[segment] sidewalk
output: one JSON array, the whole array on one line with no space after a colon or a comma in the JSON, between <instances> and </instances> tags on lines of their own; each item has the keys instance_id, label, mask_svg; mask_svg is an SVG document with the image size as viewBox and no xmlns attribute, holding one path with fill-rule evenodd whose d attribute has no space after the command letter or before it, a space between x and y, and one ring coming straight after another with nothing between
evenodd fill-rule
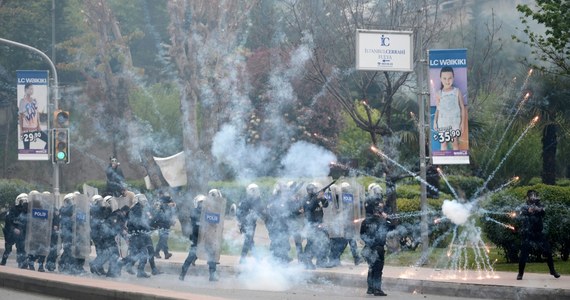
<instances>
[{"instance_id":1,"label":"sidewalk","mask_svg":"<svg viewBox=\"0 0 570 300\"><path fill-rule=\"evenodd\" d=\"M570 276L564 275L557 279L547 274L526 273L523 280L517 281L515 273L505 272L496 272L488 274L472 271L456 273L446 270L440 271L428 268L385 266L383 274L383 286L386 291L390 291L460 297L504 299L570 299ZM72 276L55 273L43 273L20 270L12 266L0 267L0 285L5 287L61 297L81 294L82 300L93 299L217 299L213 297L205 297L177 291L168 292L165 296L166 291L122 282L118 282L101 286L101 280L89 276ZM367 264L357 266L345 261L338 267L327 269L305 270L295 260L290 263L290 267L301 272L306 280L317 283L366 288ZM155 259L158 267L167 274L178 275L187 253L174 252L170 259ZM237 256L221 255L219 269L220 278L232 276L244 271ZM206 262L198 260L195 267L190 268L188 276L199 274L205 276L208 272ZM9 263L15 264L15 251L10 256ZM0 251L4 251L2 240ZM255 265L253 257L250 262Z\"/></svg>"}]
</instances>

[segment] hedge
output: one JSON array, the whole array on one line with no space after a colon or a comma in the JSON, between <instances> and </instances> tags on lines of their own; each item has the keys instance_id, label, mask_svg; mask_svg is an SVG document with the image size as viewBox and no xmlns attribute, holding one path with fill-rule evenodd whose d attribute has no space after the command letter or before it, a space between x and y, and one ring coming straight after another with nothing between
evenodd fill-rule
<instances>
[{"instance_id":1,"label":"hedge","mask_svg":"<svg viewBox=\"0 0 570 300\"><path fill-rule=\"evenodd\" d=\"M553 186L542 184L536 184L531 186L517 187L499 192L486 199L481 203L481 207L485 209L481 224L484 232L493 243L504 252L505 259L509 262L517 262L520 248L520 239L518 231L521 225L521 220L508 214L515 212L517 213L525 202L526 193L530 188L538 191L541 197L541 201L545 207L546 213L544 224L544 231L551 245L553 250L559 252L563 260L567 260L570 248L570 208L570 187ZM533 252L531 256L531 260L540 260L542 256L537 252ZM492 221L490 219L494 220L506 225L510 225L514 226L514 230L509 229L502 225Z\"/></svg>"}]
</instances>

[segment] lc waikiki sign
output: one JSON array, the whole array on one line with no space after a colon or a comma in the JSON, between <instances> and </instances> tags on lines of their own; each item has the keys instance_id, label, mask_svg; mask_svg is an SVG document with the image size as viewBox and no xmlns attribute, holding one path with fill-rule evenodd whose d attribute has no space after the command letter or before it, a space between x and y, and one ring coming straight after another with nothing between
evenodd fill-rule
<instances>
[{"instance_id":1,"label":"lc waikiki sign","mask_svg":"<svg viewBox=\"0 0 570 300\"><path fill-rule=\"evenodd\" d=\"M442 50L429 50L430 107L430 136L433 165L448 164L469 164L468 113L467 76L467 49L444 49Z\"/></svg>"},{"instance_id":2,"label":"lc waikiki sign","mask_svg":"<svg viewBox=\"0 0 570 300\"><path fill-rule=\"evenodd\" d=\"M379 71L392 71L413 72L413 41L412 36L413 32L409 31L363 30L358 28L356 39L356 70Z\"/></svg>"},{"instance_id":3,"label":"lc waikiki sign","mask_svg":"<svg viewBox=\"0 0 570 300\"><path fill-rule=\"evenodd\" d=\"M18 126L17 131L18 137L18 160L49 160L48 147L48 96L49 92L48 81L48 71L42 70L17 70L17 94L18 116Z\"/></svg>"}]
</instances>

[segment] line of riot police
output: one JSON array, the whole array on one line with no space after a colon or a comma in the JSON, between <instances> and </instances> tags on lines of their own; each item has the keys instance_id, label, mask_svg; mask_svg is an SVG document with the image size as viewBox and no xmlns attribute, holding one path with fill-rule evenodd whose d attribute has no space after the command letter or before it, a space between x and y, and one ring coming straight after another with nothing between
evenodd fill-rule
<instances>
[{"instance_id":1,"label":"line of riot police","mask_svg":"<svg viewBox=\"0 0 570 300\"><path fill-rule=\"evenodd\" d=\"M34 191L18 195L14 206L10 208L6 216L3 230L5 242L5 250L2 257L1 266L6 264L14 246L16 246L18 268L34 270L37 262L39 272L57 271L68 274L78 274L85 273L84 265L91 252L91 244L95 247L96 257L89 264L90 273L112 277L120 276L123 266L128 273L135 274L132 270L133 266L138 263L136 276L143 278L151 277L144 271L146 263L150 262L153 275L161 274L154 262L154 248L150 235L153 230L153 217L158 214L149 204L145 195L124 190L123 197L117 198L111 196L103 197L96 194L90 198L78 192L66 194L63 198L61 207L57 208L55 196L48 192L41 193ZM128 245L128 250L123 252L121 243Z\"/></svg>"},{"instance_id":2,"label":"line of riot police","mask_svg":"<svg viewBox=\"0 0 570 300\"><path fill-rule=\"evenodd\" d=\"M379 206L383 201L382 190L378 184L371 184L366 198L363 188L353 179L348 179L337 185L334 181L326 185L319 182L313 182L306 184L292 181L287 183L279 182L275 185L271 194L265 202L261 200L261 193L257 184L253 183L247 186L245 198L238 202L237 206L236 215L240 232L244 235L244 240L240 260L242 264L253 247L256 224L259 219L263 220L267 228L270 241L269 249L273 257L277 262L286 264L294 260L290 256L291 245L290 240L294 242L298 261L308 269L314 269L319 266L328 268L340 265L340 256L349 245L356 266L364 261L359 252L357 243L360 225L364 218L366 207ZM301 192L304 185L306 194Z\"/></svg>"}]
</instances>

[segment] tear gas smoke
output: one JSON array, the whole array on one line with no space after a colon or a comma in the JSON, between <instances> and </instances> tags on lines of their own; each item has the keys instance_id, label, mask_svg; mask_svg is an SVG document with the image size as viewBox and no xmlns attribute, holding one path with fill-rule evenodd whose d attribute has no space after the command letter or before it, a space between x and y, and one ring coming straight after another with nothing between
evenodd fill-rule
<instances>
[{"instance_id":1,"label":"tear gas smoke","mask_svg":"<svg viewBox=\"0 0 570 300\"><path fill-rule=\"evenodd\" d=\"M444 215L456 225L463 225L468 220L472 206L470 203L464 204L457 202L457 200L444 200L442 207L442 211Z\"/></svg>"},{"instance_id":2,"label":"tear gas smoke","mask_svg":"<svg viewBox=\"0 0 570 300\"><path fill-rule=\"evenodd\" d=\"M327 176L330 170L329 163L337 160L336 156L331 152L319 146L302 141L300 141L295 143L291 146L281 162L283 168L282 177L290 178L309 177L322 177Z\"/></svg>"}]
</instances>

